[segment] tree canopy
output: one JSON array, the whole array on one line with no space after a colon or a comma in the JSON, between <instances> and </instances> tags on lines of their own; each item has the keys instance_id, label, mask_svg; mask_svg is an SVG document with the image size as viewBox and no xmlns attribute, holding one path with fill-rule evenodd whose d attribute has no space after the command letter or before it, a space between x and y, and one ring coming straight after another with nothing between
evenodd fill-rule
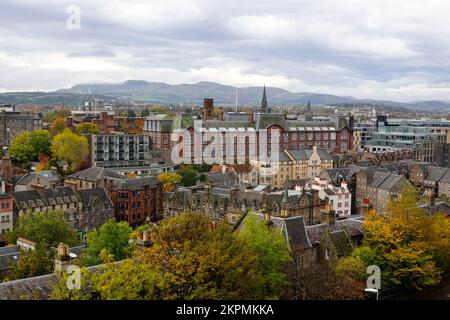
<instances>
[{"instance_id":1,"label":"tree canopy","mask_svg":"<svg viewBox=\"0 0 450 320\"><path fill-rule=\"evenodd\" d=\"M239 237L248 243L253 249L259 259L259 268L264 277L268 294L275 296L280 295L283 288L286 283L286 277L284 272L284 268L287 262L291 260L287 244L279 229L270 228L262 221L258 221L254 215L248 215L243 222L243 228L238 232Z\"/></svg>"},{"instance_id":2,"label":"tree canopy","mask_svg":"<svg viewBox=\"0 0 450 320\"><path fill-rule=\"evenodd\" d=\"M365 233L362 247L356 249L350 257L344 258L341 262L341 269L350 269L357 276L363 274L368 265L376 265L380 267L382 274L382 290L389 294L419 290L439 284L442 278L442 274L449 271L450 259L449 247L450 243L450 222L441 215L429 216L424 210L417 207L417 200L415 190L410 187L404 189L400 197L395 201L389 203L386 211L383 215L371 211L366 218L363 226Z\"/></svg>"},{"instance_id":3,"label":"tree canopy","mask_svg":"<svg viewBox=\"0 0 450 320\"><path fill-rule=\"evenodd\" d=\"M6 234L7 243L12 244L16 243L18 237L22 237L37 243L57 247L60 242L72 245L79 243L78 238L75 232L68 223L61 211L50 211L49 212L27 213L19 217L14 227L14 229Z\"/></svg>"},{"instance_id":4,"label":"tree canopy","mask_svg":"<svg viewBox=\"0 0 450 320\"><path fill-rule=\"evenodd\" d=\"M86 234L87 242L87 248L84 249L82 253L82 263L85 265L90 266L98 264L101 262L100 258L100 254L103 249L113 256L111 257L116 261L126 258L129 253L130 247L129 239L133 229L125 222L116 222L113 218L101 226L98 230L94 230Z\"/></svg>"},{"instance_id":5,"label":"tree canopy","mask_svg":"<svg viewBox=\"0 0 450 320\"><path fill-rule=\"evenodd\" d=\"M78 169L83 162L87 160L89 151L88 143L86 138L82 136L78 136L69 129L67 127L63 132L56 135L53 140L52 146L52 150L55 157L59 160L63 160L67 161L68 165L74 170Z\"/></svg>"},{"instance_id":6,"label":"tree canopy","mask_svg":"<svg viewBox=\"0 0 450 320\"><path fill-rule=\"evenodd\" d=\"M78 125L76 129L76 133L79 135L86 134L99 134L100 132L96 124L94 123L87 122L83 122Z\"/></svg>"},{"instance_id":7,"label":"tree canopy","mask_svg":"<svg viewBox=\"0 0 450 320\"><path fill-rule=\"evenodd\" d=\"M40 155L51 155L51 150L52 138L48 131L44 130L36 130L29 132L23 132L19 134L13 139L12 144L10 149L10 153L11 159L25 163L26 162L34 161L38 159Z\"/></svg>"},{"instance_id":8,"label":"tree canopy","mask_svg":"<svg viewBox=\"0 0 450 320\"><path fill-rule=\"evenodd\" d=\"M172 192L173 190L174 183L181 182L182 178L183 177L179 174L175 173L163 173L159 175L158 176L158 181L162 183L165 192Z\"/></svg>"},{"instance_id":9,"label":"tree canopy","mask_svg":"<svg viewBox=\"0 0 450 320\"><path fill-rule=\"evenodd\" d=\"M53 299L83 299L91 297L103 299L261 299L268 296L264 279L255 250L247 241L231 231L230 225L222 224L216 228L212 228L209 219L202 214L186 213L182 215L164 220L160 224L153 227L151 233L151 247L135 251L134 258L124 260L120 263L113 263L113 256L104 251L100 254L106 264L101 267L101 271L86 276L83 282L86 287L92 288L88 294L83 293L83 289L71 296L64 287L64 277L60 286L54 290Z\"/></svg>"},{"instance_id":10,"label":"tree canopy","mask_svg":"<svg viewBox=\"0 0 450 320\"><path fill-rule=\"evenodd\" d=\"M66 119L62 117L58 116L53 120L50 130L50 132L52 135L56 135L64 131L66 127Z\"/></svg>"}]
</instances>

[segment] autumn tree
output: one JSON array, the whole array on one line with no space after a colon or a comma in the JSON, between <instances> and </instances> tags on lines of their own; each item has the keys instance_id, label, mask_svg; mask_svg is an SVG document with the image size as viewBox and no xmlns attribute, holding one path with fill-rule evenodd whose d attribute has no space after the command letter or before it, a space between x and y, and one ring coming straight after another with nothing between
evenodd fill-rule
<instances>
[{"instance_id":1,"label":"autumn tree","mask_svg":"<svg viewBox=\"0 0 450 320\"><path fill-rule=\"evenodd\" d=\"M173 187L175 183L181 182L182 178L183 177L179 174L175 173L163 173L159 175L158 176L158 181L162 183L165 192L171 192L173 191Z\"/></svg>"},{"instance_id":2,"label":"autumn tree","mask_svg":"<svg viewBox=\"0 0 450 320\"><path fill-rule=\"evenodd\" d=\"M99 134L100 132L96 124L94 123L87 122L83 122L78 125L76 129L76 133L79 135L86 134Z\"/></svg>"},{"instance_id":3,"label":"autumn tree","mask_svg":"<svg viewBox=\"0 0 450 320\"><path fill-rule=\"evenodd\" d=\"M50 130L50 132L53 136L63 132L66 128L66 121L64 118L57 116L53 121Z\"/></svg>"},{"instance_id":4,"label":"autumn tree","mask_svg":"<svg viewBox=\"0 0 450 320\"><path fill-rule=\"evenodd\" d=\"M349 257L343 261L348 265L359 265L360 267L353 270L356 275L361 273L369 265L378 265L382 272L382 291L390 294L414 290L419 290L439 284L441 280L444 269L448 267L450 261L448 252L450 231L448 221L445 225L439 217L431 217L422 209L417 207L417 198L414 188L406 187L398 199L389 203L384 214L378 214L370 211L364 222L364 237L363 246L359 248Z\"/></svg>"},{"instance_id":5,"label":"autumn tree","mask_svg":"<svg viewBox=\"0 0 450 320\"><path fill-rule=\"evenodd\" d=\"M133 229L125 222L116 222L113 218L101 226L98 230L94 230L86 234L87 242L87 248L83 250L82 259L83 264L89 266L98 264L101 262L100 257L100 251L105 250L112 255L113 259L117 261L125 258L129 254L130 246L129 240Z\"/></svg>"},{"instance_id":6,"label":"autumn tree","mask_svg":"<svg viewBox=\"0 0 450 320\"><path fill-rule=\"evenodd\" d=\"M71 115L71 110L67 109L57 109L59 110L54 110L45 112L44 115L44 121L47 123L51 123L58 117L65 119Z\"/></svg>"},{"instance_id":7,"label":"autumn tree","mask_svg":"<svg viewBox=\"0 0 450 320\"><path fill-rule=\"evenodd\" d=\"M288 282L282 296L283 299L307 300L360 300L364 298L365 279L355 278L353 274L336 269L335 263L324 262L320 263L319 262L302 264L290 263L286 270Z\"/></svg>"},{"instance_id":8,"label":"autumn tree","mask_svg":"<svg viewBox=\"0 0 450 320\"><path fill-rule=\"evenodd\" d=\"M105 259L105 250L101 255L105 264L87 279L91 286L90 296L102 299L246 299L263 298L267 296L264 279L259 267L259 261L253 248L244 240L231 231L230 227L224 224L211 229L211 221L202 214L186 213L179 216L164 220L160 224L153 227L151 233L151 247L136 251L133 258L124 260L119 263L114 263L111 255L107 254ZM54 291L59 293L56 298L68 299L62 284Z\"/></svg>"},{"instance_id":9,"label":"autumn tree","mask_svg":"<svg viewBox=\"0 0 450 320\"><path fill-rule=\"evenodd\" d=\"M238 231L238 236L249 244L253 249L259 259L259 265L260 271L263 275L266 285L267 297L278 297L286 283L286 277L284 272L284 268L291 259L286 241L278 229L270 228L262 221L260 221L253 215L248 215L242 222L243 227Z\"/></svg>"},{"instance_id":10,"label":"autumn tree","mask_svg":"<svg viewBox=\"0 0 450 320\"><path fill-rule=\"evenodd\" d=\"M51 155L51 150L52 138L48 131L44 130L35 130L30 132L23 132L19 134L13 139L12 144L10 149L10 153L11 159L24 163L33 161L38 159L40 155Z\"/></svg>"},{"instance_id":11,"label":"autumn tree","mask_svg":"<svg viewBox=\"0 0 450 320\"><path fill-rule=\"evenodd\" d=\"M59 160L65 160L72 169L75 170L88 158L89 148L87 140L85 137L77 135L67 128L61 133L57 134L54 138L52 145L52 150L55 157Z\"/></svg>"}]
</instances>

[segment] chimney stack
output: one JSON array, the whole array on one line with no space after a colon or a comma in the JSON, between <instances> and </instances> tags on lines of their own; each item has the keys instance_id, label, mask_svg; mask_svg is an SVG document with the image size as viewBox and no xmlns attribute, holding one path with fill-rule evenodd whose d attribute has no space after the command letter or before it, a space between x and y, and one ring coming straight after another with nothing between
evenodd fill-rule
<instances>
[{"instance_id":1,"label":"chimney stack","mask_svg":"<svg viewBox=\"0 0 450 320\"><path fill-rule=\"evenodd\" d=\"M70 249L69 245L62 243L61 242L58 246L57 250L57 254L55 258L55 263L54 267L55 273L60 273L65 272L70 264L70 258L69 253Z\"/></svg>"}]
</instances>

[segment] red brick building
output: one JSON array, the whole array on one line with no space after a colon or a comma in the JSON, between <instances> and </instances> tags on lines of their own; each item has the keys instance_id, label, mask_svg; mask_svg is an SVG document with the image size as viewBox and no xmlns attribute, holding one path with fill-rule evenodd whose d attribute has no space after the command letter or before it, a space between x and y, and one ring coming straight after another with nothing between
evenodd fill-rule
<instances>
[{"instance_id":1,"label":"red brick building","mask_svg":"<svg viewBox=\"0 0 450 320\"><path fill-rule=\"evenodd\" d=\"M115 216L117 221L126 221L132 226L136 226L141 225L150 221L156 221L163 217L163 190L162 185L157 181L156 177L145 177L147 178L127 179L119 180L115 181L112 189L110 189L111 199L114 205Z\"/></svg>"}]
</instances>

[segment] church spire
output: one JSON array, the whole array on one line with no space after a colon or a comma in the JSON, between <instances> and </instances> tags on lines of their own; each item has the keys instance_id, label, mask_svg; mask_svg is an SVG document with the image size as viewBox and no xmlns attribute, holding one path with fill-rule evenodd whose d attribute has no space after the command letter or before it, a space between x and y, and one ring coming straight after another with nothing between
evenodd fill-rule
<instances>
[{"instance_id":1,"label":"church spire","mask_svg":"<svg viewBox=\"0 0 450 320\"><path fill-rule=\"evenodd\" d=\"M261 112L263 113L267 113L268 111L268 106L266 92L266 88L264 84L263 94L261 104Z\"/></svg>"}]
</instances>

